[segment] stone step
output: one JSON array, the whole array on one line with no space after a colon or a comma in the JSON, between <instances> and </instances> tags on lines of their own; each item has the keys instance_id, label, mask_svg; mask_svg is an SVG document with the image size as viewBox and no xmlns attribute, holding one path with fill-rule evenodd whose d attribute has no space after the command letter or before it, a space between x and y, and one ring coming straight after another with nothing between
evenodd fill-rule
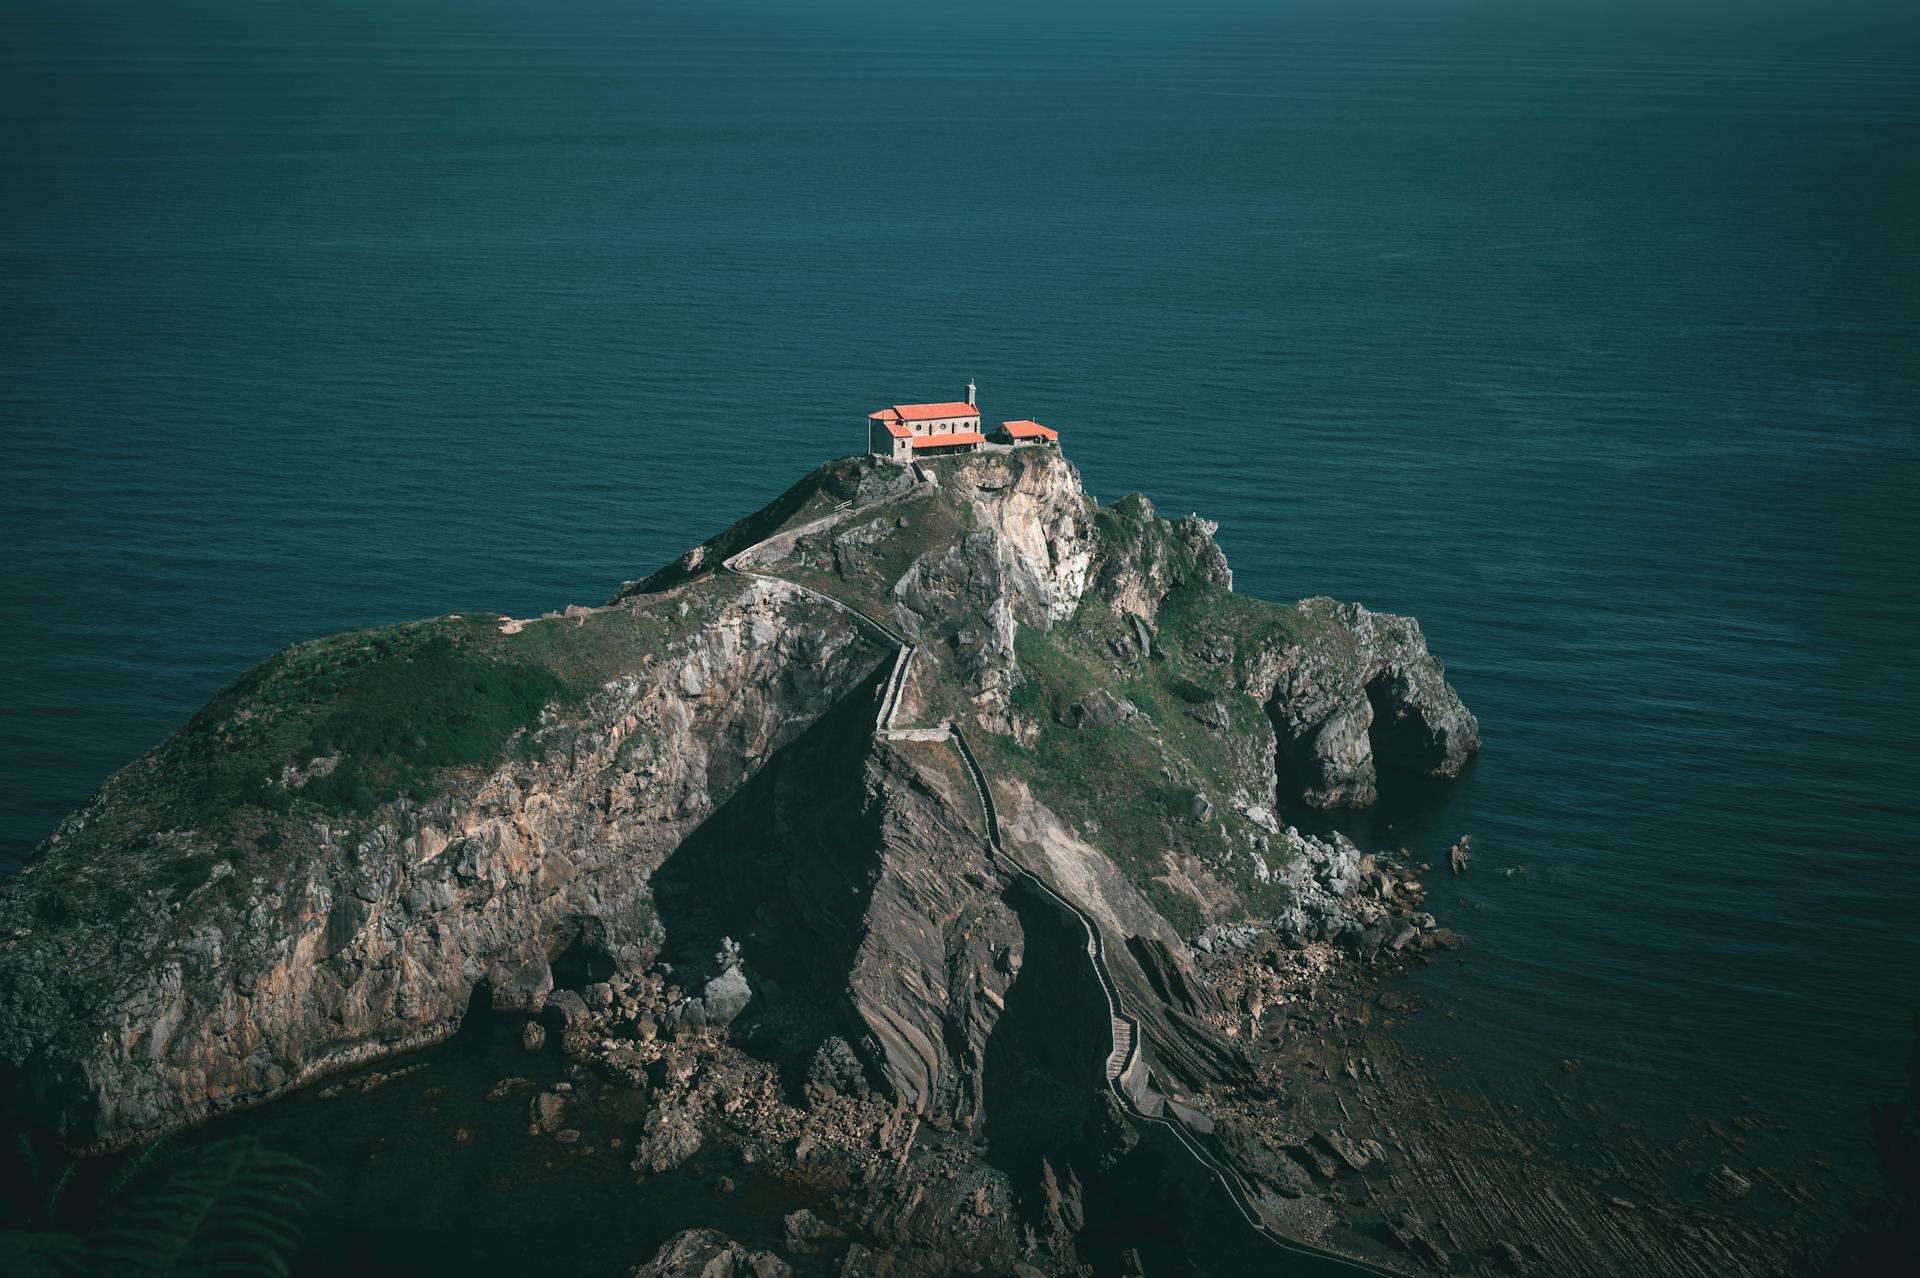
<instances>
[{"instance_id":1,"label":"stone step","mask_svg":"<svg viewBox=\"0 0 1920 1278\"><path fill-rule=\"evenodd\" d=\"M1113 1046L1106 1063L1106 1076L1110 1079L1118 1077L1126 1063L1133 1043L1133 1026L1127 1021L1117 1016L1112 1019L1112 1036Z\"/></svg>"}]
</instances>

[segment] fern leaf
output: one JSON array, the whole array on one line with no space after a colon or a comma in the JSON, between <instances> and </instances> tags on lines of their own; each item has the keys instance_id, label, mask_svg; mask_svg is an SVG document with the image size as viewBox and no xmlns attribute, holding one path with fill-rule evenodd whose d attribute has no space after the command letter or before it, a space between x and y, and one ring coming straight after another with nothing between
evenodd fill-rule
<instances>
[{"instance_id":1,"label":"fern leaf","mask_svg":"<svg viewBox=\"0 0 1920 1278\"><path fill-rule=\"evenodd\" d=\"M63 1168L49 1189L41 1205L41 1220L50 1226L56 1222L66 1191L72 1180L78 1164L69 1161Z\"/></svg>"},{"instance_id":2,"label":"fern leaf","mask_svg":"<svg viewBox=\"0 0 1920 1278\"><path fill-rule=\"evenodd\" d=\"M173 1135L169 1133L157 1138L130 1155L109 1180L101 1195L100 1204L103 1210L111 1207L130 1185L157 1162L172 1147Z\"/></svg>"},{"instance_id":3,"label":"fern leaf","mask_svg":"<svg viewBox=\"0 0 1920 1278\"><path fill-rule=\"evenodd\" d=\"M285 1276L287 1257L297 1248L306 1199L317 1191L318 1170L293 1157L270 1150L251 1138L241 1137L195 1147L170 1160L119 1206L94 1238L96 1259L111 1271L132 1278L184 1278L188 1275L225 1273Z\"/></svg>"}]
</instances>

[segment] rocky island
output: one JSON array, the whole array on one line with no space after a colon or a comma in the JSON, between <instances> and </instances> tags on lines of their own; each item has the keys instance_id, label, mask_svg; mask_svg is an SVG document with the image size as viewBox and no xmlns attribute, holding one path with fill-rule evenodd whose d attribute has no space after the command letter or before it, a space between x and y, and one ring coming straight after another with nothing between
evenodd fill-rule
<instances>
[{"instance_id":1,"label":"rocky island","mask_svg":"<svg viewBox=\"0 0 1920 1278\"><path fill-rule=\"evenodd\" d=\"M1462 938L1427 909L1416 858L1299 831L1287 813L1365 807L1397 779L1455 777L1479 749L1478 728L1412 620L1322 598L1281 605L1242 596L1204 518L1162 519L1140 495L1101 507L1058 452L1041 449L896 462L861 457L823 465L771 504L598 605L522 620L468 612L289 647L235 682L174 736L111 779L0 892L0 1088L13 1126L68 1152L112 1151L305 1089L280 1105L347 1105L374 1088L411 1097L399 1118L467 1147L487 1113L541 1152L528 1168L593 1167L595 1193L647 1193L689 1176L735 1207L654 1222L648 1245L604 1272L873 1274L1338 1271L1612 1272L1681 1235L1721 1273L1767 1272L1761 1222L1609 1213L1602 1196L1539 1202L1523 1155L1442 1166L1458 1133L1408 1095L1432 1090L1371 1028L1413 1005L1362 977L1457 947ZM408 1077L417 1049L474 1033L504 1041L525 1065L464 1100Z\"/></svg>"}]
</instances>

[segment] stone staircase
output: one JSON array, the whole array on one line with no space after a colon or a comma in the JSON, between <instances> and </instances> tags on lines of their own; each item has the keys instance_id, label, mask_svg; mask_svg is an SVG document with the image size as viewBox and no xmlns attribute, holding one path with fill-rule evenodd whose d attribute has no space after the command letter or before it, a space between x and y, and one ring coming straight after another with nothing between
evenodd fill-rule
<instances>
[{"instance_id":1,"label":"stone staircase","mask_svg":"<svg viewBox=\"0 0 1920 1278\"><path fill-rule=\"evenodd\" d=\"M1105 1077L1110 1081L1119 1078L1126 1068L1132 1050L1134 1029L1131 1022L1117 1015L1111 1018L1112 1048L1105 1063Z\"/></svg>"},{"instance_id":2,"label":"stone staircase","mask_svg":"<svg viewBox=\"0 0 1920 1278\"><path fill-rule=\"evenodd\" d=\"M1110 1050L1104 1062L1105 1083L1135 1119L1165 1129L1192 1158L1219 1182L1236 1211L1254 1232L1290 1257L1299 1273L1363 1273L1385 1278L1400 1278L1398 1272L1297 1241L1276 1229L1255 1205L1260 1199L1239 1173L1215 1158L1181 1123L1156 1112L1145 1112L1130 1091L1126 1075L1140 1063L1136 1043L1137 1023L1124 1015L1121 997L1106 964L1100 927L1088 912L1010 856L1001 844L996 808L987 779L958 724L948 720L934 726L904 729L895 727L915 649L904 637L858 608L815 589L759 569L756 561L773 545L783 549L800 536L884 503L887 499L853 511L846 502L826 516L747 548L723 561L724 568L737 574L771 579L813 597L871 628L896 648L896 657L879 702L874 735L886 740L946 741L956 749L973 783L985 816L985 843L989 855L1064 908L1085 929L1087 955L1110 1013ZM936 481L915 464L916 478L926 485Z\"/></svg>"}]
</instances>

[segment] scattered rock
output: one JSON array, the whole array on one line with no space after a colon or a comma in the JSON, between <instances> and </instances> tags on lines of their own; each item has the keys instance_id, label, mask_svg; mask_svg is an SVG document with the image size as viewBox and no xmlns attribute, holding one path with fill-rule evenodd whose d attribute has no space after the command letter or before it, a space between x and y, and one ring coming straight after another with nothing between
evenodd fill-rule
<instances>
[{"instance_id":1,"label":"scattered rock","mask_svg":"<svg viewBox=\"0 0 1920 1278\"><path fill-rule=\"evenodd\" d=\"M547 1039L547 1031L538 1021L529 1020L523 1027L521 1035L521 1044L524 1049L531 1052L537 1052L545 1046Z\"/></svg>"},{"instance_id":2,"label":"scattered rock","mask_svg":"<svg viewBox=\"0 0 1920 1278\"><path fill-rule=\"evenodd\" d=\"M541 1133L551 1134L560 1130L564 1123L567 1105L566 1099L561 1095L551 1092L542 1092L533 1097L529 1106L530 1123Z\"/></svg>"},{"instance_id":3,"label":"scattered rock","mask_svg":"<svg viewBox=\"0 0 1920 1278\"><path fill-rule=\"evenodd\" d=\"M632 1269L632 1278L790 1278L792 1268L773 1253L750 1251L713 1228L685 1230L665 1243L649 1262Z\"/></svg>"},{"instance_id":4,"label":"scattered rock","mask_svg":"<svg viewBox=\"0 0 1920 1278\"><path fill-rule=\"evenodd\" d=\"M830 1241L844 1236L842 1231L824 1222L811 1210L802 1208L784 1217L785 1249L792 1255L818 1255Z\"/></svg>"},{"instance_id":5,"label":"scattered rock","mask_svg":"<svg viewBox=\"0 0 1920 1278\"><path fill-rule=\"evenodd\" d=\"M700 1149L703 1140L696 1116L683 1104L662 1104L649 1113L643 1125L643 1134L635 1144L630 1169L643 1173L663 1173L679 1166Z\"/></svg>"}]
</instances>

